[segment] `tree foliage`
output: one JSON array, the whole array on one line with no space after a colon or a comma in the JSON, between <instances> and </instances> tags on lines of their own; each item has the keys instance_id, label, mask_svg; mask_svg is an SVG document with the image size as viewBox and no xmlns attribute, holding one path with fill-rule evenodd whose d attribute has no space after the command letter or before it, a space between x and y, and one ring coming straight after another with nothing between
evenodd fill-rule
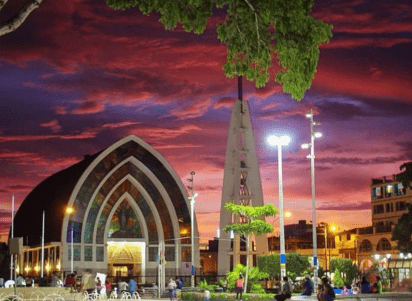
<instances>
[{"instance_id":1,"label":"tree foliage","mask_svg":"<svg viewBox=\"0 0 412 301\"><path fill-rule=\"evenodd\" d=\"M391 240L395 240L399 242L397 242L397 249L402 252L411 253L412 251L412 243L411 239L412 231L412 205L408 203L408 213L403 214L399 220L398 218L398 222L393 231Z\"/></svg>"},{"instance_id":2,"label":"tree foliage","mask_svg":"<svg viewBox=\"0 0 412 301\"><path fill-rule=\"evenodd\" d=\"M246 236L249 234L260 235L273 232L273 225L272 225L258 218L264 217L275 216L277 213L277 209L270 203L266 205L262 206L256 206L240 205L232 203L226 203L225 208L233 214L241 216L245 218L247 222L243 223L238 223L227 225L224 229L225 233L233 230L234 233Z\"/></svg>"},{"instance_id":3,"label":"tree foliage","mask_svg":"<svg viewBox=\"0 0 412 301\"><path fill-rule=\"evenodd\" d=\"M331 261L331 271L339 270L344 275L343 280L346 283L352 283L352 280L356 277L358 269L356 265L354 264L353 263L351 259L347 258L332 258Z\"/></svg>"},{"instance_id":4,"label":"tree foliage","mask_svg":"<svg viewBox=\"0 0 412 301\"><path fill-rule=\"evenodd\" d=\"M411 187L412 179L412 161L402 164L400 167L401 173L395 175L395 177L396 181L401 182L405 188L407 187Z\"/></svg>"},{"instance_id":5,"label":"tree foliage","mask_svg":"<svg viewBox=\"0 0 412 301\"><path fill-rule=\"evenodd\" d=\"M286 253L286 263L287 275L293 279L299 276L303 276L306 274L308 274L311 268L308 256L303 255L295 253ZM270 275L275 275L280 276L280 254L271 254L269 255L259 255L257 258L257 266L259 270L266 273Z\"/></svg>"},{"instance_id":6,"label":"tree foliage","mask_svg":"<svg viewBox=\"0 0 412 301\"><path fill-rule=\"evenodd\" d=\"M258 206L244 205L232 203L226 203L225 208L233 214L239 216L241 221L240 223L236 223L230 224L225 226L224 231L227 232L233 231L236 234L246 237L246 263L245 284L246 292L248 287L248 281L250 238L251 235L255 235L259 236L268 233L273 232L273 225L270 224L261 219L264 217L275 216L278 210L270 203L263 206Z\"/></svg>"},{"instance_id":7,"label":"tree foliage","mask_svg":"<svg viewBox=\"0 0 412 301\"><path fill-rule=\"evenodd\" d=\"M180 23L185 31L200 34L206 29L207 22L213 14L225 15L224 21L218 24L216 31L218 39L227 46L227 61L223 66L226 76L230 78L236 75L243 75L249 80L255 82L256 87L263 87L270 79L270 71L275 61L277 68L274 80L281 84L284 92L288 93L297 100L301 100L305 93L309 89L315 74L319 56L319 51L318 47L321 43L328 42L332 35L332 26L314 18L310 14L313 4L313 0L294 0L290 1L278 0L155 0L105 0L106 4L115 9L124 9L138 6L141 12L147 15L154 11L158 12L161 16L159 20L166 29L172 30Z\"/></svg>"},{"instance_id":8,"label":"tree foliage","mask_svg":"<svg viewBox=\"0 0 412 301\"><path fill-rule=\"evenodd\" d=\"M34 10L40 6L43 0L27 0L26 2L18 12L14 15L2 23L0 25L0 36L2 36L11 32L12 32L22 25L26 19L31 13ZM0 0L0 11L4 8L8 0Z\"/></svg>"},{"instance_id":9,"label":"tree foliage","mask_svg":"<svg viewBox=\"0 0 412 301\"><path fill-rule=\"evenodd\" d=\"M337 287L340 288L338 287L343 287L344 283L344 282L340 274L341 273L339 269L336 268L334 271L334 275L332 283Z\"/></svg>"}]
</instances>

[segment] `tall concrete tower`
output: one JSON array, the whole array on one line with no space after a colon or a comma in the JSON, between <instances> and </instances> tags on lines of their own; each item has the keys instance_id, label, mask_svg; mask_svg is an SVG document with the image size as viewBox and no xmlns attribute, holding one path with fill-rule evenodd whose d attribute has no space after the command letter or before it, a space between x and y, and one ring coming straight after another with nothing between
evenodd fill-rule
<instances>
[{"instance_id":1,"label":"tall concrete tower","mask_svg":"<svg viewBox=\"0 0 412 301\"><path fill-rule=\"evenodd\" d=\"M239 236L236 235L232 245L230 239L230 235L223 231L224 227L233 222L237 223L242 222L242 218L232 214L224 207L226 203L231 202L248 205L260 206L264 205L262 188L258 162L255 147L254 138L249 109L248 103L242 100L241 93L239 93L239 100L234 103L231 116L229 130L225 161L222 194L220 220L220 235L218 255L218 275L223 275L233 267L240 262L240 255L246 255L246 248L241 249ZM263 236L255 237L254 248L250 248L251 257L254 255L266 253L268 249L267 236ZM250 261L252 264L252 257Z\"/></svg>"}]
</instances>

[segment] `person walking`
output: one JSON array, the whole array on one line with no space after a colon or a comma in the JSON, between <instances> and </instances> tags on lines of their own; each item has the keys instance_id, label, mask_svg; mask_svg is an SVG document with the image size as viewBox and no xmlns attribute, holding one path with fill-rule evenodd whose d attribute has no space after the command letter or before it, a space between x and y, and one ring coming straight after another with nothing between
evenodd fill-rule
<instances>
[{"instance_id":1,"label":"person walking","mask_svg":"<svg viewBox=\"0 0 412 301\"><path fill-rule=\"evenodd\" d=\"M242 301L243 287L243 285L244 283L242 274L239 274L239 276L236 280L235 287L236 285L236 300L238 300ZM237 298L240 296L240 299Z\"/></svg>"},{"instance_id":2,"label":"person walking","mask_svg":"<svg viewBox=\"0 0 412 301\"><path fill-rule=\"evenodd\" d=\"M275 295L275 299L278 301L284 301L291 298L292 289L291 285L287 276L283 277L283 283L280 294Z\"/></svg>"}]
</instances>

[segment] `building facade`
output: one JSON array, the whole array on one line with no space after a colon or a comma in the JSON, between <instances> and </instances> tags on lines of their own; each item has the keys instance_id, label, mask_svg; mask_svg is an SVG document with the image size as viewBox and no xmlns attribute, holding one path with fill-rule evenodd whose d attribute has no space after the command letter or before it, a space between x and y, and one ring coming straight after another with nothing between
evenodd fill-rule
<instances>
[{"instance_id":1,"label":"building facade","mask_svg":"<svg viewBox=\"0 0 412 301\"><path fill-rule=\"evenodd\" d=\"M195 266L199 268L199 250L197 225L195 219L195 233L191 233L190 205L185 187L176 173L163 157L149 145L136 136L128 136L98 153L91 156L86 156L84 160L48 178L41 183L29 194L20 207L14 219L14 237L22 237L25 246L18 263L19 272L24 275L36 277L40 276L42 264L44 276L48 276L55 272L68 272L73 270L81 273L86 268L112 276L137 277L139 282L155 282L159 269L159 262L164 275L179 275L190 274L191 252L191 235L195 235ZM67 206L74 210L71 214L66 213ZM45 217L45 227L41 223L43 213ZM43 235L45 248L40 246Z\"/></svg>"}]
</instances>

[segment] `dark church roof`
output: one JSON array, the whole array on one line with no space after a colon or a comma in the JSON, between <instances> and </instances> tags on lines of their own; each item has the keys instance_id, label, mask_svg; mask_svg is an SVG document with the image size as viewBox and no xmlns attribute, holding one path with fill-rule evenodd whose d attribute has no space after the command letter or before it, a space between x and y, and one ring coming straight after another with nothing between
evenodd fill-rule
<instances>
[{"instance_id":1,"label":"dark church roof","mask_svg":"<svg viewBox=\"0 0 412 301\"><path fill-rule=\"evenodd\" d=\"M23 241L24 245L34 246L41 244L42 228L42 215L45 210L45 234L44 243L55 242L61 242L62 225L67 205L73 189L83 173L87 168L101 152L92 155L87 155L82 161L47 178L34 188L22 203L18 210L14 219L14 237L23 237Z\"/></svg>"}]
</instances>

